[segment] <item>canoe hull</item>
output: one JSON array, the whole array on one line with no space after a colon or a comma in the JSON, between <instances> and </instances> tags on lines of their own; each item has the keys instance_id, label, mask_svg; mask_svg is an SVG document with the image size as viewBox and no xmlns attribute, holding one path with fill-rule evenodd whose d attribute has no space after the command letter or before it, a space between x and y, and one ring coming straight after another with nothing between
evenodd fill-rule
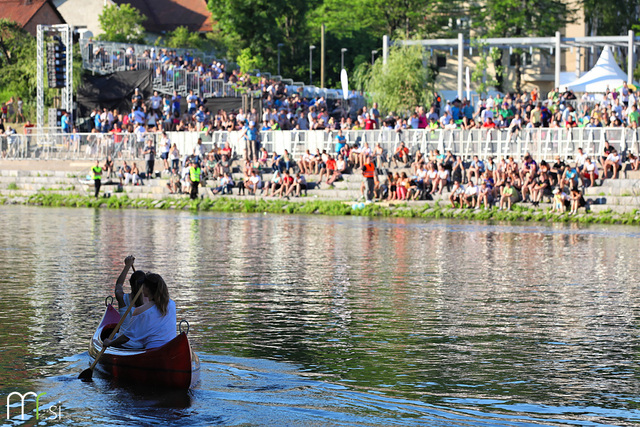
<instances>
[{"instance_id":1,"label":"canoe hull","mask_svg":"<svg viewBox=\"0 0 640 427\"><path fill-rule=\"evenodd\" d=\"M132 350L112 347L108 348L98 362L97 366L100 371L112 376L116 379L140 385L178 389L188 389L193 387L199 380L200 363L197 355L192 350L186 333L181 333L168 343L160 347L147 350ZM102 348L102 340L108 337L107 333L121 320L118 312L113 306L108 305L102 320L90 342L89 355L93 362Z\"/></svg>"}]
</instances>

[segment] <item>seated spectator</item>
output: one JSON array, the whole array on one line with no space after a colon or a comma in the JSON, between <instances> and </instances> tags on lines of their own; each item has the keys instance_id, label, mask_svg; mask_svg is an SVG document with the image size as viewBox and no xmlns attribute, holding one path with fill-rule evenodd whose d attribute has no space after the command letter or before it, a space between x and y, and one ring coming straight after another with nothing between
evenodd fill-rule
<instances>
[{"instance_id":1,"label":"seated spectator","mask_svg":"<svg viewBox=\"0 0 640 427\"><path fill-rule=\"evenodd\" d=\"M469 180L469 181L464 191L464 195L462 199L462 208L467 206L471 208L475 208L478 202L478 193L479 195L478 187L474 184L473 180Z\"/></svg>"},{"instance_id":2,"label":"seated spectator","mask_svg":"<svg viewBox=\"0 0 640 427\"><path fill-rule=\"evenodd\" d=\"M596 166L588 156L585 160L585 162L582 174L583 187L589 186L593 187L597 184L595 183L598 178L598 171Z\"/></svg>"},{"instance_id":3,"label":"seated spectator","mask_svg":"<svg viewBox=\"0 0 640 427\"><path fill-rule=\"evenodd\" d=\"M306 197L307 193L307 185L305 177L298 171L295 178L293 184L287 192L286 196L288 197L293 192L295 197L300 197L303 189Z\"/></svg>"},{"instance_id":4,"label":"seated spectator","mask_svg":"<svg viewBox=\"0 0 640 427\"><path fill-rule=\"evenodd\" d=\"M485 180L480 185L478 192L478 201L475 209L478 210L480 209L482 204L484 204L484 210L489 209L493 199L491 186L490 188Z\"/></svg>"},{"instance_id":5,"label":"seated spectator","mask_svg":"<svg viewBox=\"0 0 640 427\"><path fill-rule=\"evenodd\" d=\"M181 179L177 169L172 169L171 174L167 183L167 186L169 189L170 194L174 194L182 192L181 191Z\"/></svg>"},{"instance_id":6,"label":"seated spectator","mask_svg":"<svg viewBox=\"0 0 640 427\"><path fill-rule=\"evenodd\" d=\"M347 171L347 166L345 161L342 155L339 155L336 161L335 165L335 169L332 175L330 175L327 181L327 185L331 185L336 181L341 179L343 174Z\"/></svg>"},{"instance_id":7,"label":"seated spectator","mask_svg":"<svg viewBox=\"0 0 640 427\"><path fill-rule=\"evenodd\" d=\"M621 156L617 152L615 149L611 149L610 153L605 160L604 165L602 177L603 180L608 178L608 171L610 167L612 171L612 179L618 179L618 173L621 168L622 164Z\"/></svg>"},{"instance_id":8,"label":"seated spectator","mask_svg":"<svg viewBox=\"0 0 640 427\"><path fill-rule=\"evenodd\" d=\"M511 182L507 181L502 191L500 201L500 205L499 210L511 210L512 204L516 202L518 197L517 192L515 188L511 186Z\"/></svg>"},{"instance_id":9,"label":"seated spectator","mask_svg":"<svg viewBox=\"0 0 640 427\"><path fill-rule=\"evenodd\" d=\"M451 205L454 209L456 206L456 202L461 208L463 205L463 200L465 192L465 189L461 186L460 182L456 180L453 185L449 198Z\"/></svg>"},{"instance_id":10,"label":"seated spectator","mask_svg":"<svg viewBox=\"0 0 640 427\"><path fill-rule=\"evenodd\" d=\"M249 178L245 184L245 189L248 191L250 195L255 195L258 190L262 189L262 180L259 174L255 170L251 170Z\"/></svg>"},{"instance_id":11,"label":"seated spectator","mask_svg":"<svg viewBox=\"0 0 640 427\"><path fill-rule=\"evenodd\" d=\"M472 181L472 177L476 176L476 181L478 180L481 174L485 171L485 167L484 163L480 160L477 155L474 155L471 163L468 168L467 173L467 179L470 183Z\"/></svg>"},{"instance_id":12,"label":"seated spectator","mask_svg":"<svg viewBox=\"0 0 640 427\"><path fill-rule=\"evenodd\" d=\"M267 196L272 196L278 190L279 190L282 184L282 176L279 170L276 169L274 172L271 180L266 182L265 183L262 190Z\"/></svg>"},{"instance_id":13,"label":"seated spectator","mask_svg":"<svg viewBox=\"0 0 640 427\"><path fill-rule=\"evenodd\" d=\"M573 215L577 214L580 207L586 207L587 204L581 192L576 188L572 188L570 192L571 210L569 215Z\"/></svg>"},{"instance_id":14,"label":"seated spectator","mask_svg":"<svg viewBox=\"0 0 640 427\"><path fill-rule=\"evenodd\" d=\"M400 145L397 147L393 156L393 159L396 167L398 167L398 161L404 163L405 167L409 162L409 149L406 147L404 142L400 142Z\"/></svg>"}]
</instances>

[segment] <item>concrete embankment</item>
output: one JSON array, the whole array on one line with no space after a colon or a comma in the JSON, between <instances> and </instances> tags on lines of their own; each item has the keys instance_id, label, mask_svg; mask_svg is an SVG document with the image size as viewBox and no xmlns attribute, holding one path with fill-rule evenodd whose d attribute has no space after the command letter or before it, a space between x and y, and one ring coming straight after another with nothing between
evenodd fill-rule
<instances>
[{"instance_id":1,"label":"concrete embankment","mask_svg":"<svg viewBox=\"0 0 640 427\"><path fill-rule=\"evenodd\" d=\"M0 196L5 203L19 203L64 206L93 206L195 209L233 211L343 214L424 217L445 217L475 219L560 221L640 223L640 215L635 215L640 207L640 179L628 178L605 180L602 185L584 190L590 206L590 213L581 213L576 216L549 213L550 203L542 203L538 209L534 209L528 204L517 204L513 212L503 212L496 209L478 211L449 208L448 194L426 201L379 202L364 208L360 205L362 178L359 174L345 175L345 179L330 186L323 184L308 191L306 196L287 200L258 196L239 196L236 188L233 197L214 196L211 191L212 183L200 189L201 200L193 203L184 194L170 194L165 177L145 181L143 186L117 186L117 179L113 179L111 184L105 178L101 193L103 197L97 200L93 198L93 186L87 183L87 174L94 163L90 161L37 161L1 160L0 165ZM318 176L308 176L310 182L318 182ZM272 174L264 173L263 180L269 180Z\"/></svg>"}]
</instances>

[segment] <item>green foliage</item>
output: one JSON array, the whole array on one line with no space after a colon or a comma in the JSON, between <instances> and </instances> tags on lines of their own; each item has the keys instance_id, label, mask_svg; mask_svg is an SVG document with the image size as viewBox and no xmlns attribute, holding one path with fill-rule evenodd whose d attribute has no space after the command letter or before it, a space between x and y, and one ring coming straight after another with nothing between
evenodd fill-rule
<instances>
[{"instance_id":1,"label":"green foliage","mask_svg":"<svg viewBox=\"0 0 640 427\"><path fill-rule=\"evenodd\" d=\"M640 29L640 21L637 10L638 4L638 0L583 0L585 22L587 27L587 34L607 36L627 35L628 31L635 28L635 32Z\"/></svg>"},{"instance_id":2,"label":"green foliage","mask_svg":"<svg viewBox=\"0 0 640 427\"><path fill-rule=\"evenodd\" d=\"M471 44L473 48L478 49L478 59L475 64L475 67L471 74L471 79L475 86L475 90L481 95L485 94L489 88L498 86L498 80L487 75L488 59L490 52L494 49L487 49L487 44L485 40L481 38L477 38L472 40Z\"/></svg>"},{"instance_id":3,"label":"green foliage","mask_svg":"<svg viewBox=\"0 0 640 427\"><path fill-rule=\"evenodd\" d=\"M251 48L244 48L237 57L236 61L242 72L250 72L256 69L261 69L265 67L265 62L261 55L252 55Z\"/></svg>"},{"instance_id":4,"label":"green foliage","mask_svg":"<svg viewBox=\"0 0 640 427\"><path fill-rule=\"evenodd\" d=\"M124 3L119 6L115 4L111 5L106 5L98 18L103 34L100 35L100 39L109 41L118 42L140 43L144 42L144 29L142 25L146 18L139 10L127 3Z\"/></svg>"},{"instance_id":5,"label":"green foliage","mask_svg":"<svg viewBox=\"0 0 640 427\"><path fill-rule=\"evenodd\" d=\"M192 32L185 26L178 26L175 30L168 33L167 36L167 42L166 44L168 47L177 48L202 49L204 42L198 33Z\"/></svg>"},{"instance_id":6,"label":"green foliage","mask_svg":"<svg viewBox=\"0 0 640 427\"><path fill-rule=\"evenodd\" d=\"M364 87L374 101L379 103L380 108L385 112L393 112L399 114L404 114L410 111L415 105L426 105L431 101L429 97L432 92L433 78L429 72L429 68L424 66L427 62L426 53L418 46L401 46L397 45L390 49L388 60L386 66L381 59L376 60L374 65L364 78Z\"/></svg>"},{"instance_id":7,"label":"green foliage","mask_svg":"<svg viewBox=\"0 0 640 427\"><path fill-rule=\"evenodd\" d=\"M574 9L569 3L562 0L486 0L469 8L469 17L473 23L478 35L482 37L515 37L538 36L552 36L567 24L573 20ZM516 76L516 90L520 90L522 67L518 56L515 72ZM502 67L502 49L493 55L495 67ZM502 74L496 76L499 90L507 90L502 85Z\"/></svg>"},{"instance_id":8,"label":"green foliage","mask_svg":"<svg viewBox=\"0 0 640 427\"><path fill-rule=\"evenodd\" d=\"M311 29L308 25L308 12L319 4L321 0L246 0L242 1L232 0L209 0L208 5L215 23L214 31L224 43L230 57L235 58L242 54L244 59L253 58L266 69L261 70L275 72L277 65L277 45L282 42L281 54L282 68L287 71L287 75L296 76L304 75L304 71L308 71L308 58L308 48L311 38Z\"/></svg>"}]
</instances>

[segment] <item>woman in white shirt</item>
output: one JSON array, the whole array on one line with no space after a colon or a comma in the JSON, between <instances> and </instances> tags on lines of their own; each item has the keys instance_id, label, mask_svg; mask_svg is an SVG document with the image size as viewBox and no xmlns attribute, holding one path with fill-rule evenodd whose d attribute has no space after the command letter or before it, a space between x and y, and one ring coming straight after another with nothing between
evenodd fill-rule
<instances>
[{"instance_id":1,"label":"woman in white shirt","mask_svg":"<svg viewBox=\"0 0 640 427\"><path fill-rule=\"evenodd\" d=\"M166 284L160 275L153 273L146 273L143 288L143 293L147 300L143 305L135 309L131 321L127 327L119 332L117 338L110 340L106 339L103 343L105 347L112 346L122 346L126 348L141 349L148 349L160 347L176 337L176 309L175 302L170 299Z\"/></svg>"}]
</instances>

